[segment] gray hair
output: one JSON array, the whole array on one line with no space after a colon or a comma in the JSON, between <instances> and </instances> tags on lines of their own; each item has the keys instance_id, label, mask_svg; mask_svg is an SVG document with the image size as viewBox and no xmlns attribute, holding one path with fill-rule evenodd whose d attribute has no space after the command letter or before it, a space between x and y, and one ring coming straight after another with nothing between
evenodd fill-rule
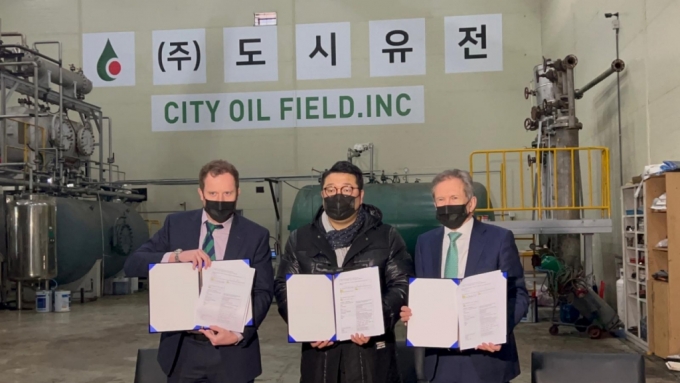
<instances>
[{"instance_id":1,"label":"gray hair","mask_svg":"<svg viewBox=\"0 0 680 383\"><path fill-rule=\"evenodd\" d=\"M432 181L432 185L433 197L434 195L434 188L440 183L446 180L453 179L458 179L463 182L464 186L464 191L467 198L471 200L474 195L474 188L472 178L469 172L462 170L456 169L451 170L446 170L436 175Z\"/></svg>"}]
</instances>

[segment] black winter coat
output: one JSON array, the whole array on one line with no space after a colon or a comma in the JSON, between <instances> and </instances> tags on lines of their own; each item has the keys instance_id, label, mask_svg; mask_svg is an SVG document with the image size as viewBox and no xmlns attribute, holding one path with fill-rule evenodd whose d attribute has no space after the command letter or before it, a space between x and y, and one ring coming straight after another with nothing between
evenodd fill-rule
<instances>
[{"instance_id":1,"label":"black winter coat","mask_svg":"<svg viewBox=\"0 0 680 383\"><path fill-rule=\"evenodd\" d=\"M373 337L366 345L359 346L349 341L337 343L321 350L312 348L308 343L302 344L301 383L392 383L401 381L397 365L394 326L399 321L401 307L407 303L409 277L414 274L414 266L412 258L408 253L403 239L393 227L382 223L382 214L378 208L370 205L362 205L368 214L362 227L351 245L342 265L338 265L335 252L326 239L321 217L324 208L320 209L313 223L300 228L291 233L281 258L275 281L275 294L279 312L287 322L286 274L324 274L376 266L380 269L383 310L386 331L384 336Z\"/></svg>"}]
</instances>

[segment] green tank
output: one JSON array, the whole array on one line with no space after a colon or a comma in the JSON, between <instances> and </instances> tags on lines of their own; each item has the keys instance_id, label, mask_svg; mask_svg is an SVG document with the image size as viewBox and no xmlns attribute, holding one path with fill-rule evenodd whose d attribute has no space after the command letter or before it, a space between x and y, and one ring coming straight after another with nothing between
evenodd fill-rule
<instances>
[{"instance_id":1,"label":"green tank","mask_svg":"<svg viewBox=\"0 0 680 383\"><path fill-rule=\"evenodd\" d=\"M365 184L365 192L364 203L378 207L383 212L383 222L394 226L399 232L405 241L410 254L414 254L417 237L430 230L441 226L436 219L436 211L433 201L430 183L402 183L400 184ZM311 222L322 204L321 188L318 184L302 187L297 194L293 205L288 229L292 231ZM482 184L474 183L474 193L477 198L478 208L486 208L487 194L486 188ZM487 216L488 220L494 220L493 214L484 213L475 215L479 217Z\"/></svg>"}]
</instances>

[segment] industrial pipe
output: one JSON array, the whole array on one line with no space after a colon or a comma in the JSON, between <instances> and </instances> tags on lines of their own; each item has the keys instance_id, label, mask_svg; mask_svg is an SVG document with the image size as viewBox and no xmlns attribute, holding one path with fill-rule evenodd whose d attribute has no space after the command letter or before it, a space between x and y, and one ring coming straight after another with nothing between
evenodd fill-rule
<instances>
[{"instance_id":1,"label":"industrial pipe","mask_svg":"<svg viewBox=\"0 0 680 383\"><path fill-rule=\"evenodd\" d=\"M162 185L166 186L189 185L197 185L199 182L198 178L180 178L176 179L163 179L129 180L116 181L112 184L141 185ZM264 182L268 179L271 179L283 181L317 181L319 177L316 175L310 175L308 176L281 176L259 177L250 177L240 178L240 182ZM439 173L428 173L410 174L409 172L408 176L419 177L434 177ZM109 182L100 182L92 184L101 185L105 185ZM397 177L402 177L408 175L405 173L401 174L396 174ZM492 173L498 171L490 171Z\"/></svg>"},{"instance_id":2,"label":"industrial pipe","mask_svg":"<svg viewBox=\"0 0 680 383\"><path fill-rule=\"evenodd\" d=\"M114 163L114 159L112 156L112 121L110 117L102 117L102 120L107 120L108 122L108 131L109 135L108 146L108 153L107 162L109 165L109 183L113 182L112 178L113 174L112 169L112 164ZM100 148L100 151L104 149ZM103 130L103 126L102 124L102 128ZM99 165L102 166L104 165Z\"/></svg>"},{"instance_id":3,"label":"industrial pipe","mask_svg":"<svg viewBox=\"0 0 680 383\"><path fill-rule=\"evenodd\" d=\"M21 44L25 46L27 46L27 41L25 35L22 34L18 32L2 32L1 34L0 32L0 37L4 36L9 37L20 37L21 39Z\"/></svg>"},{"instance_id":4,"label":"industrial pipe","mask_svg":"<svg viewBox=\"0 0 680 383\"><path fill-rule=\"evenodd\" d=\"M61 192L76 195L83 194L95 196L99 195L104 196L122 198L132 200L140 201L145 199L145 196L138 195L97 190L82 188L59 188L59 186L47 183L34 183L33 186L48 189L57 189ZM28 186L29 182L24 180L8 179L0 178L0 185L11 186Z\"/></svg>"},{"instance_id":5,"label":"industrial pipe","mask_svg":"<svg viewBox=\"0 0 680 383\"><path fill-rule=\"evenodd\" d=\"M619 73L625 69L625 65L624 61L620 59L615 59L612 63L610 67L605 71L594 79L585 85L583 88L576 90L575 95L576 99L581 99L586 92L601 82L614 73Z\"/></svg>"},{"instance_id":6,"label":"industrial pipe","mask_svg":"<svg viewBox=\"0 0 680 383\"><path fill-rule=\"evenodd\" d=\"M34 55L45 59L55 64L61 65L62 64L58 61L50 57L32 49L25 46L14 44L8 44L6 45L0 45L0 48L16 48L30 53Z\"/></svg>"},{"instance_id":7,"label":"industrial pipe","mask_svg":"<svg viewBox=\"0 0 680 383\"><path fill-rule=\"evenodd\" d=\"M0 72L0 114L4 115L6 112L6 94L4 76L2 72ZM5 119L0 119L0 127L3 132L3 139L1 144L2 146L0 150L0 162L5 162L5 155L6 157L5 148L7 136L6 129L6 123Z\"/></svg>"}]
</instances>

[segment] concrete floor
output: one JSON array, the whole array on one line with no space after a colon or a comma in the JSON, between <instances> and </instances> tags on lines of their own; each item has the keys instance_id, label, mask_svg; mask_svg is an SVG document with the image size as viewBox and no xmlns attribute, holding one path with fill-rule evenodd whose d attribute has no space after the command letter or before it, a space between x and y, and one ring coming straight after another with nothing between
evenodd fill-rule
<instances>
[{"instance_id":1,"label":"concrete floor","mask_svg":"<svg viewBox=\"0 0 680 383\"><path fill-rule=\"evenodd\" d=\"M57 313L41 314L30 311L0 311L0 382L5 383L133 383L137 348L157 348L158 336L147 334L148 323L147 294L140 293L132 296L109 297L83 305L75 304L70 313ZM633 352L629 346L617 339L590 340L576 335L549 336L545 322L536 324L521 324L516 331L523 374L514 382L521 383L530 383L530 353L534 351ZM286 327L274 307L260 330L264 371L257 382L299 383L299 346L288 344L285 337ZM647 382L654 383L680 381L668 372L660 358L649 357L646 361Z\"/></svg>"}]
</instances>

